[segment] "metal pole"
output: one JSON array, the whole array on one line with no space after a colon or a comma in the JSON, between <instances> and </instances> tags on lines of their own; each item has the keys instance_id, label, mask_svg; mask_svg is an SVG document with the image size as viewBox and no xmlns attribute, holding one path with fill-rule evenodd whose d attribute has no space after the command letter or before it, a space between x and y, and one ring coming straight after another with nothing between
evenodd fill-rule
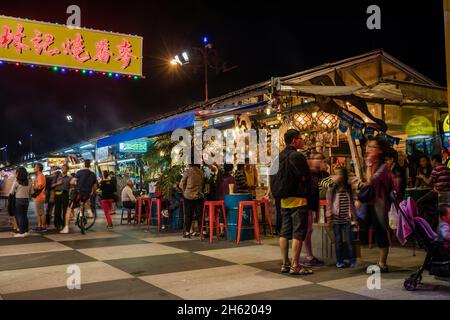
<instances>
[{"instance_id":1,"label":"metal pole","mask_svg":"<svg viewBox=\"0 0 450 320\"><path fill-rule=\"evenodd\" d=\"M208 53L207 51L208 49L205 45L205 47L203 50L204 63L205 83L205 102L207 102L209 98L208 97Z\"/></svg>"},{"instance_id":2,"label":"metal pole","mask_svg":"<svg viewBox=\"0 0 450 320\"><path fill-rule=\"evenodd\" d=\"M84 140L88 139L87 138L87 107L88 106L84 105Z\"/></svg>"}]
</instances>

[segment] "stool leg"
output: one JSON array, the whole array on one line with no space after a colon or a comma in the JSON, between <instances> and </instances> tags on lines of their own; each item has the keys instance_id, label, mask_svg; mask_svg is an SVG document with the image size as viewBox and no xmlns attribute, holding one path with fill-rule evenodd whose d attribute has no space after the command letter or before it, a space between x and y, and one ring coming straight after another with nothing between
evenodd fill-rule
<instances>
[{"instance_id":1,"label":"stool leg","mask_svg":"<svg viewBox=\"0 0 450 320\"><path fill-rule=\"evenodd\" d=\"M219 233L220 235L220 219L218 209L218 207L215 207L214 210L215 219L216 235L217 240L220 240Z\"/></svg>"},{"instance_id":2,"label":"stool leg","mask_svg":"<svg viewBox=\"0 0 450 320\"><path fill-rule=\"evenodd\" d=\"M224 225L226 237L227 240L229 240L228 230L227 221L226 213L224 203L221 207L222 211L221 209L223 215Z\"/></svg>"},{"instance_id":3,"label":"stool leg","mask_svg":"<svg viewBox=\"0 0 450 320\"><path fill-rule=\"evenodd\" d=\"M158 232L160 232L161 226L161 201L157 201L157 218Z\"/></svg>"},{"instance_id":4,"label":"stool leg","mask_svg":"<svg viewBox=\"0 0 450 320\"><path fill-rule=\"evenodd\" d=\"M260 236L259 225L258 219L257 206L255 203L253 206L252 204L252 208L254 220L254 229L255 239L261 244Z\"/></svg>"},{"instance_id":5,"label":"stool leg","mask_svg":"<svg viewBox=\"0 0 450 320\"><path fill-rule=\"evenodd\" d=\"M214 214L215 208L212 204L210 207L209 205L209 211L210 235L210 243L214 242L213 241L213 237L214 223Z\"/></svg>"},{"instance_id":6,"label":"stool leg","mask_svg":"<svg viewBox=\"0 0 450 320\"><path fill-rule=\"evenodd\" d=\"M239 204L238 215L238 221L237 230L236 241L238 245L240 241L241 228L242 226L242 216L244 208L243 205Z\"/></svg>"},{"instance_id":7,"label":"stool leg","mask_svg":"<svg viewBox=\"0 0 450 320\"><path fill-rule=\"evenodd\" d=\"M208 206L206 205L205 204L203 208L202 221L200 233L200 237L201 241L205 238L204 237L203 231L205 227L205 222L206 210ZM183 232L185 232L184 230Z\"/></svg>"},{"instance_id":8,"label":"stool leg","mask_svg":"<svg viewBox=\"0 0 450 320\"><path fill-rule=\"evenodd\" d=\"M142 213L142 201L138 201L137 203L138 209L137 207L138 211L138 217L137 224L139 225L141 223Z\"/></svg>"},{"instance_id":9,"label":"stool leg","mask_svg":"<svg viewBox=\"0 0 450 320\"><path fill-rule=\"evenodd\" d=\"M152 214L153 206L153 202L150 202L148 206L149 207L148 212L149 210L147 217L148 221L147 219L147 230L150 230L150 224L152 220ZM140 218L139 219L140 221Z\"/></svg>"}]
</instances>

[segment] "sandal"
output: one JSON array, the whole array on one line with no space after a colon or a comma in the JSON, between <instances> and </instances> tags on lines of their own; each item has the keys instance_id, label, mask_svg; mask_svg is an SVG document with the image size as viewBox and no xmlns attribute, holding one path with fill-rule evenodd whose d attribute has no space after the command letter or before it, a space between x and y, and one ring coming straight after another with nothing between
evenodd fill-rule
<instances>
[{"instance_id":1,"label":"sandal","mask_svg":"<svg viewBox=\"0 0 450 320\"><path fill-rule=\"evenodd\" d=\"M314 273L311 269L308 269L301 266L293 267L291 266L289 273L291 275L310 275Z\"/></svg>"}]
</instances>

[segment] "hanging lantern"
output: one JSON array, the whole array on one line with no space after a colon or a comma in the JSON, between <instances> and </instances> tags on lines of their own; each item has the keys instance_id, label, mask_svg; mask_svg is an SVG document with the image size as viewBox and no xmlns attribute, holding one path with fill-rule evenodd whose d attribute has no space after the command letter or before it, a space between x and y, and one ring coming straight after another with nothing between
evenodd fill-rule
<instances>
[{"instance_id":1,"label":"hanging lantern","mask_svg":"<svg viewBox=\"0 0 450 320\"><path fill-rule=\"evenodd\" d=\"M318 111L320 112L317 112L316 120L319 127L323 129L327 129L332 130L337 128L339 123L339 119L336 115L328 113L322 111Z\"/></svg>"},{"instance_id":2,"label":"hanging lantern","mask_svg":"<svg viewBox=\"0 0 450 320\"><path fill-rule=\"evenodd\" d=\"M306 112L302 112L295 114L293 118L293 126L300 130L307 130L311 127L313 123L313 119L310 113Z\"/></svg>"}]
</instances>

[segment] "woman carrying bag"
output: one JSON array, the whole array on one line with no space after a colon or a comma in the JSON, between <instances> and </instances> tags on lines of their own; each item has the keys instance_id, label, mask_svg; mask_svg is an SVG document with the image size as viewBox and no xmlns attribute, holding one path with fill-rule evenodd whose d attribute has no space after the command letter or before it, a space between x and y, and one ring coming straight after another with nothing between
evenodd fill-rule
<instances>
[{"instance_id":1,"label":"woman carrying bag","mask_svg":"<svg viewBox=\"0 0 450 320\"><path fill-rule=\"evenodd\" d=\"M356 207L359 208L362 203L366 204L366 211L365 220L367 227L367 231L371 225L375 235L375 239L379 248L379 261L377 265L383 273L388 272L387 260L389 252L390 243L389 230L389 211L392 203L391 198L393 191L398 191L393 174L385 163L388 147L387 141L379 135L369 139L366 149L366 164L367 168L366 175L367 181L364 186L359 192Z\"/></svg>"}]
</instances>

